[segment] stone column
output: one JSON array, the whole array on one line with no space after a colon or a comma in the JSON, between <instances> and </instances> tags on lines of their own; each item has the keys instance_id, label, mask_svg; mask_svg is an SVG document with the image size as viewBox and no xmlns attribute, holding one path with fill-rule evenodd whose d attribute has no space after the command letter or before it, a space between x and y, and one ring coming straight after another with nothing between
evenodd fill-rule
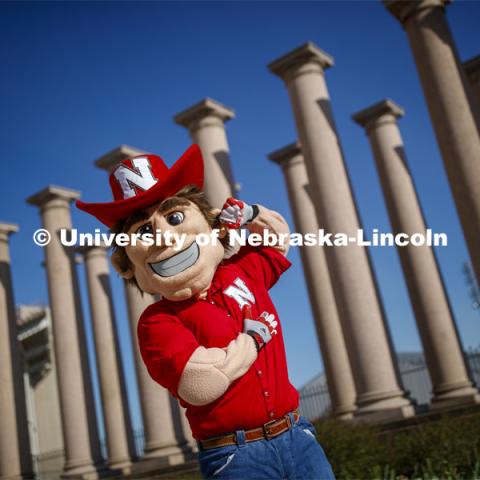
<instances>
[{"instance_id":1,"label":"stone column","mask_svg":"<svg viewBox=\"0 0 480 480\"><path fill-rule=\"evenodd\" d=\"M463 64L463 68L469 82L473 97L476 102L476 107L480 109L480 55L478 55Z\"/></svg>"},{"instance_id":2,"label":"stone column","mask_svg":"<svg viewBox=\"0 0 480 480\"><path fill-rule=\"evenodd\" d=\"M12 282L10 264L9 241L9 235L18 231L18 225L6 223L0 223L0 413L0 479L17 480L33 478L33 468L31 459L25 394L23 378L22 357L19 343L17 339L16 316Z\"/></svg>"},{"instance_id":3,"label":"stone column","mask_svg":"<svg viewBox=\"0 0 480 480\"><path fill-rule=\"evenodd\" d=\"M444 285L433 249L429 246L409 246L397 247L421 338L433 387L432 407L449 407L456 404L480 402L480 396L469 379L462 349ZM410 236L416 233L426 234L426 224L405 155L403 143L396 120L404 115L404 110L391 100L387 99L353 115L353 119L366 130L374 156L394 234L406 234Z\"/></svg>"},{"instance_id":4,"label":"stone column","mask_svg":"<svg viewBox=\"0 0 480 480\"><path fill-rule=\"evenodd\" d=\"M480 140L477 129L480 119L472 94L469 99L469 88L445 17L444 6L448 0L424 0L408 1L390 0L384 3L387 8L402 24L407 33L440 149L472 262L478 280L480 283L480 250L478 246L480 235Z\"/></svg>"},{"instance_id":5,"label":"stone column","mask_svg":"<svg viewBox=\"0 0 480 480\"><path fill-rule=\"evenodd\" d=\"M211 204L215 207L221 208L228 197L233 196L234 189L234 181L231 166L229 148L225 130L225 122L234 118L234 111L209 97L173 117L176 123L188 129L193 143L199 144L204 159L205 173L205 182L204 189Z\"/></svg>"},{"instance_id":6,"label":"stone column","mask_svg":"<svg viewBox=\"0 0 480 480\"><path fill-rule=\"evenodd\" d=\"M188 419L186 415L186 409L180 406L180 410L179 414L180 418L186 445L186 450L190 449L191 452L195 452L198 450L196 441L193 436L191 428Z\"/></svg>"},{"instance_id":7,"label":"stone column","mask_svg":"<svg viewBox=\"0 0 480 480\"><path fill-rule=\"evenodd\" d=\"M400 387L385 321L367 251L359 244L349 242L348 246L326 246L325 251L339 314L341 320L357 393L357 415L368 415L371 421L405 417L413 414L413 408ZM319 225L334 236L339 234L356 240L360 223L333 118L329 97L323 70L333 65L333 58L310 42L272 62L269 66L271 72L281 77L285 82L291 101L315 206Z\"/></svg>"},{"instance_id":8,"label":"stone column","mask_svg":"<svg viewBox=\"0 0 480 480\"><path fill-rule=\"evenodd\" d=\"M88 417L89 425L88 425L91 449L93 457L93 463L97 465L102 465L102 469L106 468L102 454L96 414L95 400L93 390L93 381L91 373L87 347L86 324L83 311L77 268L82 261L81 257L74 254L74 250L72 250L73 261L74 265L72 274L73 292L75 300L75 307L77 318L78 339L80 348L80 356L83 367L82 371L83 381L85 388L86 406Z\"/></svg>"},{"instance_id":9,"label":"stone column","mask_svg":"<svg viewBox=\"0 0 480 480\"><path fill-rule=\"evenodd\" d=\"M83 247L79 249L84 258L89 295L91 316L96 350L97 368L99 374L101 395L104 415L109 468L121 470L125 473L129 472L133 450L132 434L129 419L130 419L120 358L120 350L113 306L106 247L101 246L94 247Z\"/></svg>"},{"instance_id":10,"label":"stone column","mask_svg":"<svg viewBox=\"0 0 480 480\"><path fill-rule=\"evenodd\" d=\"M182 448L179 447L174 426L173 414L170 405L169 392L158 384L150 377L141 357L137 337L137 326L138 320L143 312L148 306L156 301L151 294L143 294L132 284L124 282L130 329L135 361L135 365L144 430L144 458L164 457L169 464L181 463L184 459ZM95 166L110 172L120 163L130 157L143 154L147 152L130 146L122 145L95 161Z\"/></svg>"},{"instance_id":11,"label":"stone column","mask_svg":"<svg viewBox=\"0 0 480 480\"><path fill-rule=\"evenodd\" d=\"M73 252L69 247L64 247L60 242L60 229L71 230L70 202L80 197L79 192L59 187L50 186L27 199L28 203L40 207L43 227L51 234L51 242L45 247L45 253L54 338L59 393L62 416L62 426L65 450L64 476L79 476L85 478L96 478L96 467L92 458L98 458L98 452L92 451L89 428L92 423L88 416L95 414L87 409L88 401L86 397L88 386L84 384L83 370L86 366L82 364L79 340L80 334L78 330L75 291Z\"/></svg>"},{"instance_id":12,"label":"stone column","mask_svg":"<svg viewBox=\"0 0 480 480\"><path fill-rule=\"evenodd\" d=\"M140 400L143 420L145 441L144 457L169 457L171 463L180 463L184 460L179 447L178 448L169 397L169 392L154 381L150 376L142 360L137 339L137 329L138 319L146 308L156 301L152 295L140 292L134 285L124 281L128 313L135 358L135 364L140 396Z\"/></svg>"},{"instance_id":13,"label":"stone column","mask_svg":"<svg viewBox=\"0 0 480 480\"><path fill-rule=\"evenodd\" d=\"M321 246L302 246L300 250L305 278L319 343L321 351L334 415L342 419L350 419L355 409L355 388L339 317L324 252ZM319 227L314 206L306 189L308 182L307 174L302 153L298 143L294 143L270 154L269 159L281 166L284 175L295 225L295 231L304 235L308 233L318 234Z\"/></svg>"}]
</instances>

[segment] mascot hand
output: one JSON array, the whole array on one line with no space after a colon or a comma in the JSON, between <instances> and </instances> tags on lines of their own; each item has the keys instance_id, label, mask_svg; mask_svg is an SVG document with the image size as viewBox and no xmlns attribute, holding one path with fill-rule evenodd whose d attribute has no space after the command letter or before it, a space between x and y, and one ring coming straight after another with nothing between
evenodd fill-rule
<instances>
[{"instance_id":1,"label":"mascot hand","mask_svg":"<svg viewBox=\"0 0 480 480\"><path fill-rule=\"evenodd\" d=\"M237 229L253 220L258 213L258 207L255 205L251 206L244 202L231 197L230 196L225 203L218 217L220 222L230 229Z\"/></svg>"},{"instance_id":2,"label":"mascot hand","mask_svg":"<svg viewBox=\"0 0 480 480\"><path fill-rule=\"evenodd\" d=\"M255 320L252 317L251 307L249 305L245 305L242 310L244 321L244 333L248 334L254 339L258 352L268 343L277 332L276 328L278 323L275 319L275 315L264 312Z\"/></svg>"}]
</instances>

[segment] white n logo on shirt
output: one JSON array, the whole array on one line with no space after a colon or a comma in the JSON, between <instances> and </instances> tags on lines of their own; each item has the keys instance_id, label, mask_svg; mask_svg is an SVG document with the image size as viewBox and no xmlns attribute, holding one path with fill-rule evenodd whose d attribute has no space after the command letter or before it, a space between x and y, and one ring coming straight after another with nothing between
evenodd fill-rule
<instances>
[{"instance_id":1,"label":"white n logo on shirt","mask_svg":"<svg viewBox=\"0 0 480 480\"><path fill-rule=\"evenodd\" d=\"M137 192L136 189L137 187L144 191L148 190L151 187L157 182L157 179L153 177L150 167L149 159L145 157L139 157L132 159L132 165L137 171L131 169L124 165L119 166L114 173L115 178L117 179L123 192L124 198L129 198L135 196Z\"/></svg>"},{"instance_id":2,"label":"white n logo on shirt","mask_svg":"<svg viewBox=\"0 0 480 480\"><path fill-rule=\"evenodd\" d=\"M234 281L234 285L230 285L224 290L224 294L234 299L238 304L241 310L245 305L254 304L255 302L255 298L254 296L247 287L243 280L237 277Z\"/></svg>"}]
</instances>

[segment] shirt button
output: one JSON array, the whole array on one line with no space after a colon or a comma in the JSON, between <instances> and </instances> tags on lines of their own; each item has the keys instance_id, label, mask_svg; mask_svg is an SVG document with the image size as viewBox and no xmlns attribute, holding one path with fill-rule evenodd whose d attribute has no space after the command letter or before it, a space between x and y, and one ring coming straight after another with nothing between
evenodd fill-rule
<instances>
[{"instance_id":1,"label":"shirt button","mask_svg":"<svg viewBox=\"0 0 480 480\"><path fill-rule=\"evenodd\" d=\"M262 372L263 374L262 370L258 370L258 375L261 376L262 376Z\"/></svg>"},{"instance_id":2,"label":"shirt button","mask_svg":"<svg viewBox=\"0 0 480 480\"><path fill-rule=\"evenodd\" d=\"M269 392L267 391L265 391L264 394L265 397L268 397L269 396Z\"/></svg>"},{"instance_id":3,"label":"shirt button","mask_svg":"<svg viewBox=\"0 0 480 480\"><path fill-rule=\"evenodd\" d=\"M269 416L271 417L269 418L273 418L274 416L274 412L270 412Z\"/></svg>"}]
</instances>

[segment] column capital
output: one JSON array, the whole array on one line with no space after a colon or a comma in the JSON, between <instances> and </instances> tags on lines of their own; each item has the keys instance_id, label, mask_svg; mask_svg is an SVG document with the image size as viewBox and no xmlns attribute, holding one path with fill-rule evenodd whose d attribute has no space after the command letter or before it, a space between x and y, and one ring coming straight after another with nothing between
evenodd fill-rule
<instances>
[{"instance_id":1,"label":"column capital","mask_svg":"<svg viewBox=\"0 0 480 480\"><path fill-rule=\"evenodd\" d=\"M224 123L229 120L235 118L235 111L219 102L207 97L204 99L174 116L174 122L177 124L190 129L200 121L208 117L214 117Z\"/></svg>"},{"instance_id":2,"label":"column capital","mask_svg":"<svg viewBox=\"0 0 480 480\"><path fill-rule=\"evenodd\" d=\"M18 232L19 228L20 227L16 224L8 223L0 223L0 241L7 242L8 244L8 239L11 234Z\"/></svg>"},{"instance_id":3,"label":"column capital","mask_svg":"<svg viewBox=\"0 0 480 480\"><path fill-rule=\"evenodd\" d=\"M404 116L404 109L390 99L387 98L376 103L352 115L352 119L358 124L366 129L367 133L373 127L385 123L393 123L397 120L395 119Z\"/></svg>"},{"instance_id":4,"label":"column capital","mask_svg":"<svg viewBox=\"0 0 480 480\"><path fill-rule=\"evenodd\" d=\"M480 76L480 55L476 55L478 56L474 57L463 63L463 67L466 74L469 79L479 78Z\"/></svg>"},{"instance_id":5,"label":"column capital","mask_svg":"<svg viewBox=\"0 0 480 480\"><path fill-rule=\"evenodd\" d=\"M308 42L304 44L276 59L268 65L268 69L274 74L284 79L292 69L296 69L306 64L317 64L320 68L320 72L334 65L334 58L323 50L318 47L314 42Z\"/></svg>"},{"instance_id":6,"label":"column capital","mask_svg":"<svg viewBox=\"0 0 480 480\"><path fill-rule=\"evenodd\" d=\"M383 3L387 10L403 25L413 15L427 9L440 8L444 9L445 6L453 0L383 0Z\"/></svg>"},{"instance_id":7,"label":"column capital","mask_svg":"<svg viewBox=\"0 0 480 480\"><path fill-rule=\"evenodd\" d=\"M122 144L105 154L100 157L94 161L94 165L99 168L110 172L119 164L125 160L136 156L149 153L147 151L143 150L127 145Z\"/></svg>"},{"instance_id":8,"label":"column capital","mask_svg":"<svg viewBox=\"0 0 480 480\"><path fill-rule=\"evenodd\" d=\"M9 234L15 233L19 231L19 226L16 224L4 222L0 222L0 234L11 235Z\"/></svg>"},{"instance_id":9,"label":"column capital","mask_svg":"<svg viewBox=\"0 0 480 480\"><path fill-rule=\"evenodd\" d=\"M28 204L40 207L44 207L45 205L53 200L59 200L67 205L74 200L78 199L81 195L79 191L53 185L50 185L33 195L27 198L27 202Z\"/></svg>"},{"instance_id":10,"label":"column capital","mask_svg":"<svg viewBox=\"0 0 480 480\"><path fill-rule=\"evenodd\" d=\"M302 162L301 154L302 155L300 143L298 141L290 144L275 151L274 151L267 155L268 159L284 168L283 167L297 163Z\"/></svg>"}]
</instances>

